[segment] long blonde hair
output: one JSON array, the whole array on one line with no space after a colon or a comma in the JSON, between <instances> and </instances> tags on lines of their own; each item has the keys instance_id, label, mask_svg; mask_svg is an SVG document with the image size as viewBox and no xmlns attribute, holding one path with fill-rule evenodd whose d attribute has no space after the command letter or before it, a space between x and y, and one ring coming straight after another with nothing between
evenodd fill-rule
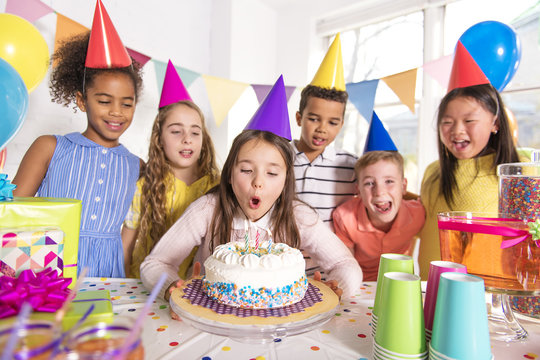
<instances>
[{"instance_id":1,"label":"long blonde hair","mask_svg":"<svg viewBox=\"0 0 540 360\"><path fill-rule=\"evenodd\" d=\"M169 212L166 208L166 197L168 184L166 180L171 173L171 169L164 152L162 141L162 129L169 113L178 106L186 106L196 111L200 115L202 132L202 146L200 155L197 163L199 177L209 175L213 183L219 178L219 170L216 164L214 145L206 127L203 113L197 105L190 101L180 101L160 108L154 122L151 134L148 161L143 173L144 182L142 187L141 200L141 206L139 239L146 241L151 240L151 244L147 244L147 248L151 250L168 229L167 224Z\"/></svg>"}]
</instances>

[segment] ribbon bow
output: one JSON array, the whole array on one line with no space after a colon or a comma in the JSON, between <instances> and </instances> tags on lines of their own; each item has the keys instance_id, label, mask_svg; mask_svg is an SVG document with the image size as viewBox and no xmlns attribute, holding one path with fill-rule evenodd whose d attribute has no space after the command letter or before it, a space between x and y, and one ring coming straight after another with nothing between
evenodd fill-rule
<instances>
[{"instance_id":1,"label":"ribbon bow","mask_svg":"<svg viewBox=\"0 0 540 360\"><path fill-rule=\"evenodd\" d=\"M540 217L533 222L529 222L528 224L529 228L529 232L532 237L532 239L536 242L537 246L540 246L539 244L540 236Z\"/></svg>"},{"instance_id":2,"label":"ribbon bow","mask_svg":"<svg viewBox=\"0 0 540 360\"><path fill-rule=\"evenodd\" d=\"M11 184L10 180L7 180L7 174L0 174L0 201L12 200L13 199L13 195L12 191L16 188L16 184Z\"/></svg>"},{"instance_id":3,"label":"ribbon bow","mask_svg":"<svg viewBox=\"0 0 540 360\"><path fill-rule=\"evenodd\" d=\"M28 302L35 311L46 312L55 312L61 307L70 291L67 288L73 279L59 277L57 271L47 267L45 270L35 273L30 269L22 271L17 278L6 276L0 277L0 319L11 316L16 315L24 302Z\"/></svg>"}]
</instances>

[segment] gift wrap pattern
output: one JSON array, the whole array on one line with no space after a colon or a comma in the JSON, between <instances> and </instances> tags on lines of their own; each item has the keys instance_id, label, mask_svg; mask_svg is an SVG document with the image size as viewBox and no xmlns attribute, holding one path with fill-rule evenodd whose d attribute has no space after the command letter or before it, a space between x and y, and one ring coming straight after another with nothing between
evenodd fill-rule
<instances>
[{"instance_id":1,"label":"gift wrap pattern","mask_svg":"<svg viewBox=\"0 0 540 360\"><path fill-rule=\"evenodd\" d=\"M26 228L0 229L1 244L0 253L0 274L14 277L19 275L21 271L28 269L35 270L39 270L49 267L59 270L61 275L63 271L64 232L60 229L55 227L45 227L43 228Z\"/></svg>"}]
</instances>

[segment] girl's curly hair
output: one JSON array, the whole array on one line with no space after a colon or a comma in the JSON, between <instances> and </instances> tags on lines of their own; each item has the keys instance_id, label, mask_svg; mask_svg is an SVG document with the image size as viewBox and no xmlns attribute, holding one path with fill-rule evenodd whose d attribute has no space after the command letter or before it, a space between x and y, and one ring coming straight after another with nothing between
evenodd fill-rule
<instances>
[{"instance_id":1,"label":"girl's curly hair","mask_svg":"<svg viewBox=\"0 0 540 360\"><path fill-rule=\"evenodd\" d=\"M53 67L50 80L50 93L52 97L52 101L63 105L67 107L70 104L76 104L76 93L86 94L86 89L92 86L95 78L102 73L124 73L132 80L135 91L136 97L138 99L142 86L142 76L141 65L132 58L132 65L124 68L106 68L102 69L86 68L85 65L87 50L90 36L90 31L74 36L63 42L52 57Z\"/></svg>"}]
</instances>

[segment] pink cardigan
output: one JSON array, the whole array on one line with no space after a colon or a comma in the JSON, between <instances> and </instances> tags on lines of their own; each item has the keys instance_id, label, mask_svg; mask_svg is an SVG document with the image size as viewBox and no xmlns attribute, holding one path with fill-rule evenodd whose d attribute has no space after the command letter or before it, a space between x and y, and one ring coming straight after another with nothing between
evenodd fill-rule
<instances>
[{"instance_id":1,"label":"pink cardigan","mask_svg":"<svg viewBox=\"0 0 540 360\"><path fill-rule=\"evenodd\" d=\"M176 223L167 231L141 265L140 271L143 284L148 289L152 289L163 272L167 273L167 280L160 293L162 297L166 288L174 281L179 279L177 274L179 266L190 253L195 246L200 246L194 260L202 263L210 255L209 244L209 228L216 203L217 194L210 194L201 197L192 203ZM362 271L351 253L343 243L319 218L316 212L308 206L297 201L294 205L294 211L301 238L302 247L319 265L326 273L327 280L336 280L344 292L344 296L351 295L360 288L362 281ZM245 216L241 213L233 220L233 233L230 241L243 241L245 234L244 222ZM263 229L267 228L272 208L265 216L254 224ZM260 241L266 240L268 235L264 232L260 233ZM253 233L250 238L255 238L255 230L250 229ZM279 238L273 240L279 243Z\"/></svg>"}]
</instances>

